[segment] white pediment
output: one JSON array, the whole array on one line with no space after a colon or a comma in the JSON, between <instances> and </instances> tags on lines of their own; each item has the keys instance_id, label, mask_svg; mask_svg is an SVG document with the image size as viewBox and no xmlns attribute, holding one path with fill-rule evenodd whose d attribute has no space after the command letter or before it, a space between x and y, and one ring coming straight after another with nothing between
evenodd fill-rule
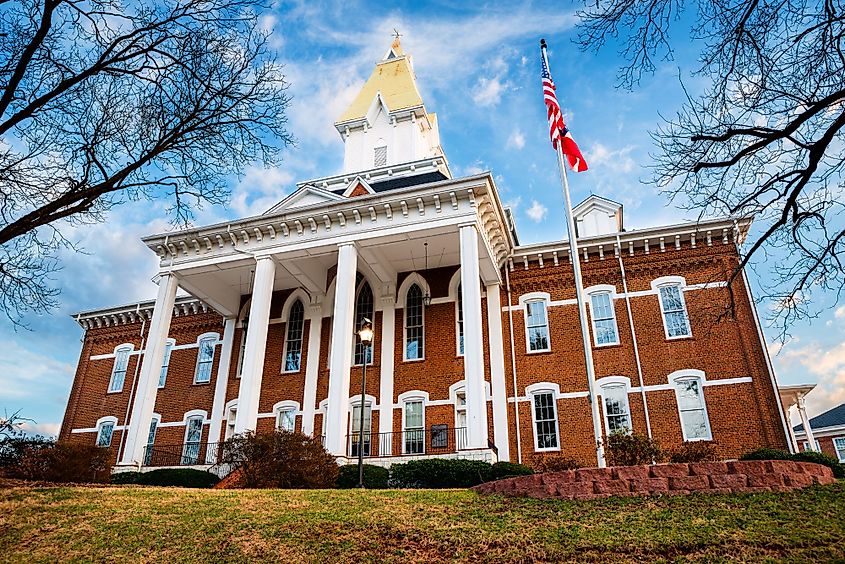
<instances>
[{"instance_id":1,"label":"white pediment","mask_svg":"<svg viewBox=\"0 0 845 564\"><path fill-rule=\"evenodd\" d=\"M596 195L591 195L573 208L573 215L575 220L578 237L587 237L615 233L623 230L622 204L613 201Z\"/></svg>"},{"instance_id":2,"label":"white pediment","mask_svg":"<svg viewBox=\"0 0 845 564\"><path fill-rule=\"evenodd\" d=\"M307 185L301 187L281 201L265 212L264 215L316 205L323 203L328 203L344 199L342 196L312 185Z\"/></svg>"},{"instance_id":3,"label":"white pediment","mask_svg":"<svg viewBox=\"0 0 845 564\"><path fill-rule=\"evenodd\" d=\"M350 197L357 187L360 186L365 189L367 193L372 194L376 194L368 182L359 176L358 175L352 182L348 184L342 195L344 197Z\"/></svg>"}]
</instances>

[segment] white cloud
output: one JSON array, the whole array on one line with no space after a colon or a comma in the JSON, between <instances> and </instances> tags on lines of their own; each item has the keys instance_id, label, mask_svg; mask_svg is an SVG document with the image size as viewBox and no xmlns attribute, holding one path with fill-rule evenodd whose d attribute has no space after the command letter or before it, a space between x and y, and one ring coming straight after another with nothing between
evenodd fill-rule
<instances>
[{"instance_id":1,"label":"white cloud","mask_svg":"<svg viewBox=\"0 0 845 564\"><path fill-rule=\"evenodd\" d=\"M844 305L837 308L834 313L834 318L839 319L845 318L845 305Z\"/></svg>"},{"instance_id":2,"label":"white cloud","mask_svg":"<svg viewBox=\"0 0 845 564\"><path fill-rule=\"evenodd\" d=\"M41 435L45 437L57 437L60 429L60 422L39 423L25 422L19 427L26 433L32 435Z\"/></svg>"},{"instance_id":3,"label":"white cloud","mask_svg":"<svg viewBox=\"0 0 845 564\"><path fill-rule=\"evenodd\" d=\"M526 210L526 214L530 219L536 223L543 221L546 217L548 212L548 208L536 200L533 200L531 206Z\"/></svg>"},{"instance_id":4,"label":"white cloud","mask_svg":"<svg viewBox=\"0 0 845 564\"><path fill-rule=\"evenodd\" d=\"M815 342L808 345L793 347L791 342L779 349L779 353L772 359L780 380L789 379L790 383L807 383L816 378L816 388L807 396L807 409L811 417L845 402L845 342L826 348ZM773 345L769 351L779 348Z\"/></svg>"},{"instance_id":5,"label":"white cloud","mask_svg":"<svg viewBox=\"0 0 845 564\"><path fill-rule=\"evenodd\" d=\"M635 146L627 146L617 150L613 150L600 143L593 143L584 156L589 166L593 169L604 167L613 172L622 173L629 173L633 171L636 165L634 160L630 155Z\"/></svg>"},{"instance_id":6,"label":"white cloud","mask_svg":"<svg viewBox=\"0 0 845 564\"><path fill-rule=\"evenodd\" d=\"M503 207L507 208L511 208L511 209L515 214L521 204L522 199L519 195L503 202Z\"/></svg>"},{"instance_id":7,"label":"white cloud","mask_svg":"<svg viewBox=\"0 0 845 564\"><path fill-rule=\"evenodd\" d=\"M507 141L506 146L507 149L513 149L520 150L524 148L525 144L525 137L522 131L518 129L514 129L510 135Z\"/></svg>"},{"instance_id":8,"label":"white cloud","mask_svg":"<svg viewBox=\"0 0 845 564\"><path fill-rule=\"evenodd\" d=\"M503 82L502 78L497 76L492 78L480 77L479 78L473 90L473 99L480 107L495 106L500 102L504 90L509 87L509 83Z\"/></svg>"},{"instance_id":9,"label":"white cloud","mask_svg":"<svg viewBox=\"0 0 845 564\"><path fill-rule=\"evenodd\" d=\"M240 217L256 215L264 212L282 199L294 189L294 176L289 172L276 167L266 168L258 166L252 166L247 169L242 179L233 191L230 206Z\"/></svg>"},{"instance_id":10,"label":"white cloud","mask_svg":"<svg viewBox=\"0 0 845 564\"><path fill-rule=\"evenodd\" d=\"M41 396L43 392L43 387L69 383L73 376L74 368L72 364L54 359L50 356L40 354L26 348L19 342L4 339L3 354L0 358L0 396L7 405L2 406L12 412L17 410L16 403L24 398ZM21 416L27 416L27 412L22 412Z\"/></svg>"}]
</instances>

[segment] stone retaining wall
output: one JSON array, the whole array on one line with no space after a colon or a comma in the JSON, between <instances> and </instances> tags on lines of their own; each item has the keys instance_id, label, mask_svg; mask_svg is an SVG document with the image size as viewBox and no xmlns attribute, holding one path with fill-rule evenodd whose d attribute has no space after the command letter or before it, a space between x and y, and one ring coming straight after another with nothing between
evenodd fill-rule
<instances>
[{"instance_id":1,"label":"stone retaining wall","mask_svg":"<svg viewBox=\"0 0 845 564\"><path fill-rule=\"evenodd\" d=\"M605 468L589 468L516 477L485 483L472 488L479 493L539 498L590 499L613 496L672 495L695 493L721 493L775 491L787 491L801 488L814 484L829 484L835 481L831 469L819 464L788 461L734 461L710 463L670 464Z\"/></svg>"}]
</instances>

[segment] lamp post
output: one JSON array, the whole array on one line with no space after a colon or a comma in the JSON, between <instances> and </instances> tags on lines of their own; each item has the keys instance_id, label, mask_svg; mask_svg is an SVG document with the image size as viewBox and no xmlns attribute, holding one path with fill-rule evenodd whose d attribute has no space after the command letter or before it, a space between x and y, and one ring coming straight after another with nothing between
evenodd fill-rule
<instances>
[{"instance_id":1,"label":"lamp post","mask_svg":"<svg viewBox=\"0 0 845 564\"><path fill-rule=\"evenodd\" d=\"M373 334L372 322L367 318L363 318L358 333L359 338L364 348L361 386L360 405L359 431L358 452L358 462L359 480L358 487L363 489L363 459L365 404L366 370L369 359L369 347L372 342L374 333Z\"/></svg>"}]
</instances>

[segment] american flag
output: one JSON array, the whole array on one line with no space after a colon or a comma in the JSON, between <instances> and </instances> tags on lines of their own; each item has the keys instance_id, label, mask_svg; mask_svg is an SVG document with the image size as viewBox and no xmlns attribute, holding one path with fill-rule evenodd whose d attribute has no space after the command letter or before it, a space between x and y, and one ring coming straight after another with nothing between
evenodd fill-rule
<instances>
[{"instance_id":1,"label":"american flag","mask_svg":"<svg viewBox=\"0 0 845 564\"><path fill-rule=\"evenodd\" d=\"M566 156L571 168L576 172L586 171L588 167L579 149L565 123L555 93L556 87L550 74L545 54L541 48L542 82L545 103L547 107L551 143L556 150L559 140L562 144L562 151Z\"/></svg>"}]
</instances>

